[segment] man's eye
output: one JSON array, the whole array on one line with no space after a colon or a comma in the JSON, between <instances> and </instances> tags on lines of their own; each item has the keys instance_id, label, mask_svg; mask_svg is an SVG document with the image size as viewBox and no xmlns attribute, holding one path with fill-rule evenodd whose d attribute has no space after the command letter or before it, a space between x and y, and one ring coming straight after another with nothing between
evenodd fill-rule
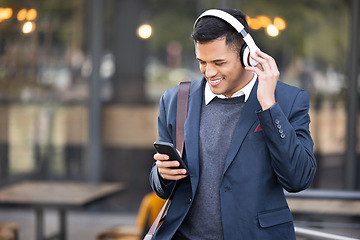
<instances>
[{"instance_id":1,"label":"man's eye","mask_svg":"<svg viewBox=\"0 0 360 240\"><path fill-rule=\"evenodd\" d=\"M220 62L218 63L214 63L218 66L220 66L224 64L224 62Z\"/></svg>"}]
</instances>

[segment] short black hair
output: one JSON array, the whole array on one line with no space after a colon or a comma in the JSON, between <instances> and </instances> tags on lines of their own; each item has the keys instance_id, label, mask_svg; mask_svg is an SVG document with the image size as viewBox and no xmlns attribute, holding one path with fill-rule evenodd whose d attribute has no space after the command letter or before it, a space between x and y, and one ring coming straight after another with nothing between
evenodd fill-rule
<instances>
[{"instance_id":1,"label":"short black hair","mask_svg":"<svg viewBox=\"0 0 360 240\"><path fill-rule=\"evenodd\" d=\"M222 37L226 37L226 45L234 47L240 52L241 47L244 43L242 35L237 32L233 26L232 26L224 20L217 17L208 16L204 16L198 21L196 25L191 34L191 38L196 42L202 43L206 43ZM249 32L248 24L246 20L246 15L242 11L235 9L218 9L230 14L240 21L244 27L246 32Z\"/></svg>"}]
</instances>

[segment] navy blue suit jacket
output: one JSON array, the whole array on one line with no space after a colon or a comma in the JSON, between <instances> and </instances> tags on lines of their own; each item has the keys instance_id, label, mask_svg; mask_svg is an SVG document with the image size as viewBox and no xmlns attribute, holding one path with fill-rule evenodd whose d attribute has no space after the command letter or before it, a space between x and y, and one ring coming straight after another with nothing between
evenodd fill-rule
<instances>
[{"instance_id":1,"label":"navy blue suit jacket","mask_svg":"<svg viewBox=\"0 0 360 240\"><path fill-rule=\"evenodd\" d=\"M257 82L254 86L236 128L227 156L220 189L221 211L224 234L224 239L228 240L245 239L295 239L292 215L285 200L283 188L292 193L308 188L314 177L316 169L316 163L313 153L313 143L309 130L310 119L308 114L309 106L309 97L307 93L300 89L278 82L275 93L276 104L269 109L261 112L261 107L257 99ZM155 239L159 240L171 238L182 223L189 209L196 194L199 176L199 130L201 106L203 99L205 79L191 82L189 97L188 115L185 125L185 149L183 157L189 168L190 176L178 181L175 192L163 223L156 233ZM161 99L158 122L159 140L176 144L176 110L177 92L178 86L166 91ZM151 186L158 196L167 199L175 182L162 179L155 164L150 174Z\"/></svg>"}]
</instances>

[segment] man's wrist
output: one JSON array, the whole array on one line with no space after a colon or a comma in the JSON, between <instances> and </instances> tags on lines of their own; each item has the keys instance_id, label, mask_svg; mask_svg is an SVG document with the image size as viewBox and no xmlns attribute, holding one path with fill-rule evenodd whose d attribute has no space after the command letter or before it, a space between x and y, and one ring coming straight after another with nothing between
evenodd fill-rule
<instances>
[{"instance_id":1,"label":"man's wrist","mask_svg":"<svg viewBox=\"0 0 360 240\"><path fill-rule=\"evenodd\" d=\"M263 111L264 111L272 107L276 102L274 101L269 101L271 102L261 103L260 104L261 106Z\"/></svg>"}]
</instances>

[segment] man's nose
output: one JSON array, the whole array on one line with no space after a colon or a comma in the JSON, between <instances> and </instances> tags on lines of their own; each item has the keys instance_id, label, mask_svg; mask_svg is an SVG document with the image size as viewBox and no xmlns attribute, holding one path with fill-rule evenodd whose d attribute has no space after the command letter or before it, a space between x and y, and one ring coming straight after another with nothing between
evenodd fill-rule
<instances>
[{"instance_id":1,"label":"man's nose","mask_svg":"<svg viewBox=\"0 0 360 240\"><path fill-rule=\"evenodd\" d=\"M208 79L209 78L213 77L217 75L217 71L215 67L213 66L210 65L212 64L208 64L206 67L205 71L205 75Z\"/></svg>"}]
</instances>

